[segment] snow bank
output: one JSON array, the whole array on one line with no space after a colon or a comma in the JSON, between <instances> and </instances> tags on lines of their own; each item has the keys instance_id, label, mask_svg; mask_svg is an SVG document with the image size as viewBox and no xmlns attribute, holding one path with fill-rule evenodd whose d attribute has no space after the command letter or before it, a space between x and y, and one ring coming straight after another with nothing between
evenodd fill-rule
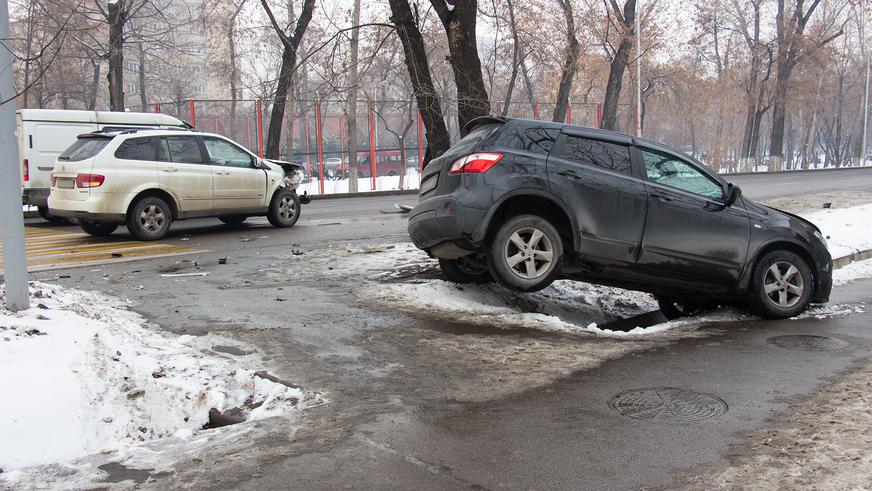
<instances>
[{"instance_id":1,"label":"snow bank","mask_svg":"<svg viewBox=\"0 0 872 491\"><path fill-rule=\"evenodd\" d=\"M400 176L381 176L376 178L376 184L375 189L372 189L372 178L358 178L358 192L400 190L399 184ZM350 179L344 179L336 180L324 179L324 194L347 193ZM420 173L415 169L410 169L405 177L402 189L410 190L419 189ZM309 182L300 184L297 191L301 195L304 191L311 195L315 195L320 194L320 184L318 178Z\"/></svg>"},{"instance_id":2,"label":"snow bank","mask_svg":"<svg viewBox=\"0 0 872 491\"><path fill-rule=\"evenodd\" d=\"M822 209L801 213L803 217L818 226L827 239L830 252L833 258L846 256L858 251L872 249L872 204L842 208Z\"/></svg>"},{"instance_id":3,"label":"snow bank","mask_svg":"<svg viewBox=\"0 0 872 491\"><path fill-rule=\"evenodd\" d=\"M872 259L852 263L834 271L833 278L834 286L836 287L844 285L860 279L868 278L872 278Z\"/></svg>"},{"instance_id":4,"label":"snow bank","mask_svg":"<svg viewBox=\"0 0 872 491\"><path fill-rule=\"evenodd\" d=\"M208 423L210 409L235 412L249 420L293 413L316 398L295 386L266 380L253 371L239 367L238 359L256 365L256 354L232 360L210 351L206 340L189 336L173 337L157 332L118 300L103 295L32 282L31 287L33 309L15 314L5 310L5 292L0 288L0 389L4 402L0 408L0 464L3 479L11 478L10 469L67 460L96 452L111 453L141 442L169 437L189 438ZM227 339L220 344L237 344Z\"/></svg>"}]
</instances>

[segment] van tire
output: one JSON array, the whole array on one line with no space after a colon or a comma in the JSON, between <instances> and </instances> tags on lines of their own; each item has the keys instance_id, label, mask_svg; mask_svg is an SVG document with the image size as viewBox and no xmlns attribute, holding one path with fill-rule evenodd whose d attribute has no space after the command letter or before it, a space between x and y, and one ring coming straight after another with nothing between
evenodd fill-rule
<instances>
[{"instance_id":1,"label":"van tire","mask_svg":"<svg viewBox=\"0 0 872 491\"><path fill-rule=\"evenodd\" d=\"M46 221L60 225L67 225L74 223L66 218L51 215L49 208L46 206L38 206L37 209L39 216Z\"/></svg>"},{"instance_id":2,"label":"van tire","mask_svg":"<svg viewBox=\"0 0 872 491\"><path fill-rule=\"evenodd\" d=\"M135 202L128 213L127 220L127 228L131 235L137 239L145 241L158 240L166 236L172 222L172 211L169 205L161 198L154 196L147 196Z\"/></svg>"},{"instance_id":3,"label":"van tire","mask_svg":"<svg viewBox=\"0 0 872 491\"><path fill-rule=\"evenodd\" d=\"M85 232L93 236L100 237L110 236L118 227L119 225L115 223L97 223L79 219L79 227Z\"/></svg>"}]
</instances>

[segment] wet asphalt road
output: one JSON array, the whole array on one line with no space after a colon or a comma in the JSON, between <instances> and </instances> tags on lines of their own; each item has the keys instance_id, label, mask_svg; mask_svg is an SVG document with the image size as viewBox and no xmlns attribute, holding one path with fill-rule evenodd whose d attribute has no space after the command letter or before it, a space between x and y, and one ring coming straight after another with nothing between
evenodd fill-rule
<instances>
[{"instance_id":1,"label":"wet asphalt road","mask_svg":"<svg viewBox=\"0 0 872 491\"><path fill-rule=\"evenodd\" d=\"M290 230L275 230L258 218L248 226L233 230L206 219L181 223L169 241L211 250L207 253L106 266L39 273L32 277L79 288L99 290L131 300L132 308L175 334L216 334L254 345L263 352L269 368L282 378L325 393L332 403L303 414L303 428L292 435L275 420L261 421L236 445L198 450L177 465L174 472L140 476L147 487L281 489L613 489L669 487L708 466L726 465L732 444L741 444L743 433L766 425L768 417L872 354L872 313L781 321L720 322L703 327L706 337L641 345L630 354L582 372L561 371L535 383L507 374L489 382L506 388L507 395L476 403L455 394L474 394L481 374L493 369L472 353L445 352L446 343L474 345L485 342L506 349L526 343L590 343L595 350L597 340L524 329L503 330L457 325L371 307L354 298L361 278L319 275L307 254L290 258L289 250L317 251L405 240L405 215L378 213L403 197L318 201L304 208L302 221ZM628 389L673 387L711 395L725 402L727 411L712 418L688 423L640 420L620 415L609 407L610 399ZM766 342L770 337L787 334L816 334L847 341L848 347L837 351L795 351ZM836 290L833 303L860 303L872 299L872 281L867 280ZM780 187L800 192L809 183L781 186L771 183L740 184L755 198L784 196ZM171 281L159 275L168 268L190 267L195 259L209 277ZM872 172L866 170L829 181L821 176L816 186L852 186L872 182ZM218 266L217 257L230 256L229 264Z\"/></svg>"}]
</instances>

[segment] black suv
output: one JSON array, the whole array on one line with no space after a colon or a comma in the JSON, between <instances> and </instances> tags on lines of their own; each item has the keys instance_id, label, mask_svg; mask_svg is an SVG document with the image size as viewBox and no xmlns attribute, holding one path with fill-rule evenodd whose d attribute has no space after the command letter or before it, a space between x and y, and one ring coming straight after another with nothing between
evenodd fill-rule
<instances>
[{"instance_id":1,"label":"black suv","mask_svg":"<svg viewBox=\"0 0 872 491\"><path fill-rule=\"evenodd\" d=\"M755 313L772 318L792 317L805 309L810 302L826 303L832 286L832 261L819 228L799 217L758 204L741 196L741 190L684 153L656 142L608 131L540 121L486 117L470 122L466 136L423 170L419 202L410 214L408 230L415 245L438 258L445 277L456 282L488 282L494 278L512 290L528 292L542 289L559 277L655 293L663 313L671 319L714 304L746 301Z\"/></svg>"}]
</instances>

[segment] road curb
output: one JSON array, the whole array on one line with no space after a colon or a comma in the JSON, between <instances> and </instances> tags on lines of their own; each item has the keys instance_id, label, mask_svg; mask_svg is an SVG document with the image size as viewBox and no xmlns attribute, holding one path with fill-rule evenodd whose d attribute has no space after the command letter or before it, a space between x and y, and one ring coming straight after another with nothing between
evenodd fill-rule
<instances>
[{"instance_id":1,"label":"road curb","mask_svg":"<svg viewBox=\"0 0 872 491\"><path fill-rule=\"evenodd\" d=\"M763 175L799 174L823 172L834 172L847 170L868 169L872 170L872 167L868 166L860 166L858 167L850 167L828 168L818 169L796 170L769 171L749 172L725 173L719 173L719 175L724 177L731 176Z\"/></svg>"},{"instance_id":2,"label":"road curb","mask_svg":"<svg viewBox=\"0 0 872 491\"><path fill-rule=\"evenodd\" d=\"M393 196L416 195L418 194L418 189L412 190L400 190L380 191L376 191L352 193L335 193L320 195L322 194L307 194L313 200L335 199L346 198L368 197L371 196L375 197L384 196Z\"/></svg>"},{"instance_id":3,"label":"road curb","mask_svg":"<svg viewBox=\"0 0 872 491\"><path fill-rule=\"evenodd\" d=\"M844 256L837 258L833 260L833 269L839 269L852 263L872 258L872 250L868 249L867 250L857 251L849 255Z\"/></svg>"}]
</instances>

